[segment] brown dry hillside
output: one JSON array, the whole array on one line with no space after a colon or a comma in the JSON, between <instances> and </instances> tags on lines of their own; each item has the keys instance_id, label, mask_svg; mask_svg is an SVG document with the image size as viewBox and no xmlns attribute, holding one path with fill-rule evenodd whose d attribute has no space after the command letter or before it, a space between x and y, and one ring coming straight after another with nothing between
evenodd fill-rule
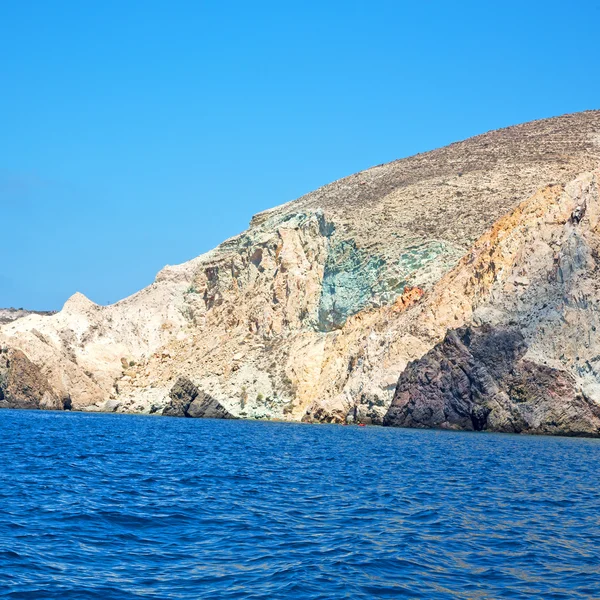
<instances>
[{"instance_id":1,"label":"brown dry hillside","mask_svg":"<svg viewBox=\"0 0 600 600\"><path fill-rule=\"evenodd\" d=\"M466 248L498 218L543 185L552 182L568 182L581 172L595 168L600 158L600 110L591 110L527 123L489 132L445 147L368 169L325 186L284 207L286 211L321 207L340 223L347 223L356 239L387 254L393 241L385 236L406 233L424 237L442 239Z\"/></svg>"}]
</instances>

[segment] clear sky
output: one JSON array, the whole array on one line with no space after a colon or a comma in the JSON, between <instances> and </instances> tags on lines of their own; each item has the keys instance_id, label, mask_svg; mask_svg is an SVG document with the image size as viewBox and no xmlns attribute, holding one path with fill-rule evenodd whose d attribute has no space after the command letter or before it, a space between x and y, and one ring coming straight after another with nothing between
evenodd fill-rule
<instances>
[{"instance_id":1,"label":"clear sky","mask_svg":"<svg viewBox=\"0 0 600 600\"><path fill-rule=\"evenodd\" d=\"M246 228L253 213L295 198L333 180L380 163L430 149L492 129L534 119L600 107L600 0L469 2L400 1L305 1L0 0L0 305L56 310L77 290L101 304L114 302L149 284L161 267L191 259Z\"/></svg>"}]
</instances>

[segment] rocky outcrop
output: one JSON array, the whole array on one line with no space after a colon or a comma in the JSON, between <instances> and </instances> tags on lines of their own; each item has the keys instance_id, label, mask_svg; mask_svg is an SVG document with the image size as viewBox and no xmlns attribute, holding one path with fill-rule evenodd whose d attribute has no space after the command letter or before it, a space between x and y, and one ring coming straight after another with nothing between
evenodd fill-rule
<instances>
[{"instance_id":1,"label":"rocky outcrop","mask_svg":"<svg viewBox=\"0 0 600 600\"><path fill-rule=\"evenodd\" d=\"M32 363L24 353L18 350L5 349L0 349L0 407L7 408L14 408L60 410L70 407L67 399L60 399L55 393L36 365Z\"/></svg>"},{"instance_id":2,"label":"rocky outcrop","mask_svg":"<svg viewBox=\"0 0 600 600\"><path fill-rule=\"evenodd\" d=\"M236 418L216 399L201 391L187 409L187 416L194 418L230 419Z\"/></svg>"},{"instance_id":3,"label":"rocky outcrop","mask_svg":"<svg viewBox=\"0 0 600 600\"><path fill-rule=\"evenodd\" d=\"M164 407L162 414L166 416L201 418L231 419L235 417L214 398L200 390L188 379L182 376L176 382L171 390L169 395L170 399L169 403Z\"/></svg>"},{"instance_id":4,"label":"rocky outcrop","mask_svg":"<svg viewBox=\"0 0 600 600\"><path fill-rule=\"evenodd\" d=\"M162 414L166 416L170 416L183 417L187 416L187 412L190 405L198 395L199 391L197 387L188 379L184 377L179 377L171 390L169 395L170 399L169 403L164 408Z\"/></svg>"},{"instance_id":5,"label":"rocky outcrop","mask_svg":"<svg viewBox=\"0 0 600 600\"><path fill-rule=\"evenodd\" d=\"M392 403L384 420L385 425L408 427L428 427L466 430L578 435L600 435L600 405L588 399L577 387L575 380L569 373L524 359L527 348L522 332L516 327L494 327L486 325L480 327L469 326L449 331L444 340L420 359L409 364L400 377Z\"/></svg>"},{"instance_id":6,"label":"rocky outcrop","mask_svg":"<svg viewBox=\"0 0 600 600\"><path fill-rule=\"evenodd\" d=\"M187 415L228 414L241 418L381 423L394 397L400 376L417 379L422 358L463 327L510 331L522 337L525 354L515 361L514 373L535 373L543 390L553 390L562 380L573 400L563 406L568 413L581 397L591 411L600 399L600 296L598 272L600 249L598 170L600 159L600 112L592 111L512 127L480 136L432 152L372 168L333 183L303 197L254 217L248 230L192 261L163 269L151 286L111 306L98 306L79 293L69 299L61 312L51 316L30 315L0 326L0 345L26 354L57 398L70 398L73 409ZM506 414L527 428L543 430L544 425L506 405ZM546 416L549 431L586 429L573 421ZM507 393L508 380L488 373L500 394ZM456 412L450 426L475 427L463 414Z\"/></svg>"}]
</instances>

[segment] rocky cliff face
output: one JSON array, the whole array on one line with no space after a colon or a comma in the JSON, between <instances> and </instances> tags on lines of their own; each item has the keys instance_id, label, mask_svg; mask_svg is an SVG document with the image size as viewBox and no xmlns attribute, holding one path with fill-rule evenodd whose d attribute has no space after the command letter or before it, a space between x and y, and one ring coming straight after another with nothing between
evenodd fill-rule
<instances>
[{"instance_id":1,"label":"rocky cliff face","mask_svg":"<svg viewBox=\"0 0 600 600\"><path fill-rule=\"evenodd\" d=\"M600 160L600 112L592 111L500 130L426 154L370 169L255 217L247 231L188 263L163 269L152 286L112 306L100 307L76 293L58 315L26 317L0 327L0 346L8 352L21 352L36 368L56 399L69 398L74 410L104 410L338 422L350 419L398 425L596 434L598 428L595 406L600 397L597 368L600 345L597 338L598 175ZM502 338L503 372L495 371L483 347L493 355Z\"/></svg>"},{"instance_id":2,"label":"rocky cliff face","mask_svg":"<svg viewBox=\"0 0 600 600\"><path fill-rule=\"evenodd\" d=\"M444 334L446 338L418 360L411 363L400 377L392 405L385 418L386 424L494 430L596 435L600 432L598 418L598 312L600 296L598 286L598 223L599 219L598 176L596 172L582 175L566 186L554 185L540 191L502 219L474 245L471 251L434 289L429 304L420 315L419 327ZM463 330L455 328L465 324L476 325ZM473 410L475 414L470 425L467 417Z\"/></svg>"},{"instance_id":3,"label":"rocky cliff face","mask_svg":"<svg viewBox=\"0 0 600 600\"><path fill-rule=\"evenodd\" d=\"M3 350L0 354L0 408L18 408L60 410L70 408L69 397L59 398L41 372L39 367L32 363L24 353L19 350Z\"/></svg>"},{"instance_id":4,"label":"rocky cliff face","mask_svg":"<svg viewBox=\"0 0 600 600\"><path fill-rule=\"evenodd\" d=\"M519 328L518 327L471 326L449 331L444 339L419 360L409 364L400 377L392 404L384 419L384 424L408 427L432 427L482 431L487 430L517 433L523 432L549 434L594 435L600 432L600 405L585 395L577 384L576 380L568 371L526 360L527 346Z\"/></svg>"}]
</instances>

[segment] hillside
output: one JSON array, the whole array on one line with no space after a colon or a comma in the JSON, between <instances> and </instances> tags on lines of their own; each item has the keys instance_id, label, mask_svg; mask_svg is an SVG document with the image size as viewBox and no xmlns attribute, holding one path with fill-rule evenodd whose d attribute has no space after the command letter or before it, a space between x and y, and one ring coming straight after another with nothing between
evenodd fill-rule
<instances>
[{"instance_id":1,"label":"hillside","mask_svg":"<svg viewBox=\"0 0 600 600\"><path fill-rule=\"evenodd\" d=\"M11 308L1 309L0 307L0 325L6 324L15 320L32 314L45 315L49 316L56 313L53 311L29 311L22 308Z\"/></svg>"},{"instance_id":2,"label":"hillside","mask_svg":"<svg viewBox=\"0 0 600 600\"><path fill-rule=\"evenodd\" d=\"M600 164L600 111L590 111L507 128L355 174L253 218L248 230L190 262L161 270L152 286L111 306L101 307L76 293L55 316L31 315L0 326L0 405L169 414L341 422L348 418L394 425L596 435L600 430L597 323L598 171Z\"/></svg>"}]
</instances>

